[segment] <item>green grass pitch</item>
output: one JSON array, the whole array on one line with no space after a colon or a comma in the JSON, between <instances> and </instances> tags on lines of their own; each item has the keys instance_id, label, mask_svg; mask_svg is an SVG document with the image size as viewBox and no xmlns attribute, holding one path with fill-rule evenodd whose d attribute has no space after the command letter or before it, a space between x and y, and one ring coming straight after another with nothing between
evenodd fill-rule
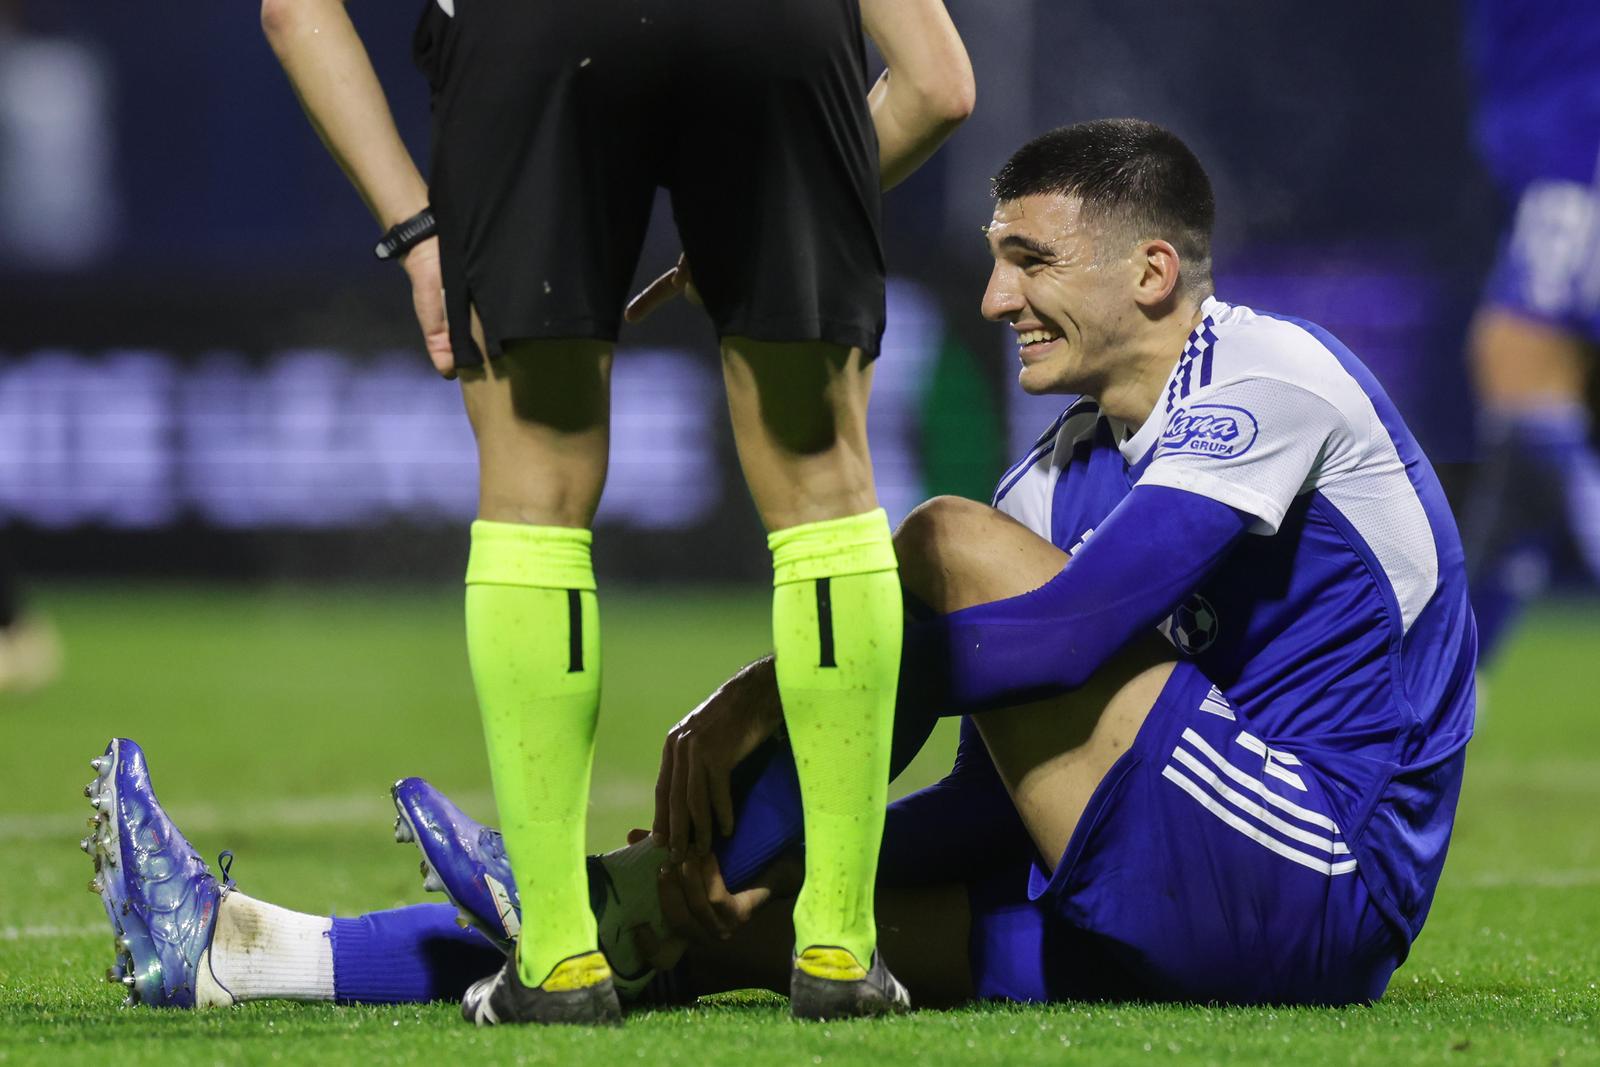
<instances>
[{"instance_id":1,"label":"green grass pitch","mask_svg":"<svg viewBox=\"0 0 1600 1067\"><path fill-rule=\"evenodd\" d=\"M100 978L112 955L99 902L85 890L91 867L76 847L88 809L80 794L90 759L115 734L144 744L162 800L204 855L235 851L234 875L245 892L302 910L348 914L422 899L413 852L391 843L387 784L402 774L425 774L488 817L487 773L464 658L459 598L454 593L73 587L43 597L69 643L68 675L47 693L0 703L0 1061L118 1064L334 1063L792 1064L1325 1063L1600 1064L1600 612L1556 606L1538 611L1490 678L1449 865L1428 927L1380 1005L1335 1011L1132 1005L989 1006L838 1025L795 1025L770 995L729 996L696 1008L640 1015L618 1032L471 1030L448 1004L386 1008L261 1004L199 1014L121 1008L121 994ZM605 600L605 691L590 840L608 846L646 817L661 732L734 666L762 651L768 624L763 590L608 593ZM936 776L953 740L947 731L913 771L914 785Z\"/></svg>"}]
</instances>

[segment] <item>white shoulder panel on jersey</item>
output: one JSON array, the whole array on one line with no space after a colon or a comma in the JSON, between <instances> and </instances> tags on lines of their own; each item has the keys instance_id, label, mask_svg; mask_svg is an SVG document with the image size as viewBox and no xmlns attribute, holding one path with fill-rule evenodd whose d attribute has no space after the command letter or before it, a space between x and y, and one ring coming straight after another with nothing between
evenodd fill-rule
<instances>
[{"instance_id":1,"label":"white shoulder panel on jersey","mask_svg":"<svg viewBox=\"0 0 1600 1067\"><path fill-rule=\"evenodd\" d=\"M1009 469L1001 479L992 502L993 506L1047 540L1051 540L1051 517L1055 487L1078 442L1091 437L1099 417L1098 405L1092 399L1082 398L1069 406L1035 442L1023 459Z\"/></svg>"},{"instance_id":2,"label":"white shoulder panel on jersey","mask_svg":"<svg viewBox=\"0 0 1600 1067\"><path fill-rule=\"evenodd\" d=\"M1349 522L1377 562L1399 605L1403 629L1408 629L1437 587L1438 562L1428 518L1369 396L1329 349L1299 325L1210 300L1205 308L1212 320L1208 347L1187 349L1154 416L1131 443L1130 461L1155 450L1140 483L1164 485L1209 496L1256 517L1253 533L1274 534L1295 497L1316 491Z\"/></svg>"}]
</instances>

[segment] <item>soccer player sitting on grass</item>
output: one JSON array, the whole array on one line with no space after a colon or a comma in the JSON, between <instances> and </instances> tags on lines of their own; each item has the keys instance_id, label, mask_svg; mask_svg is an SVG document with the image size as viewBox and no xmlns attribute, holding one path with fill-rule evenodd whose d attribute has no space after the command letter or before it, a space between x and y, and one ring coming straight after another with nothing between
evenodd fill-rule
<instances>
[{"instance_id":1,"label":"soccer player sitting on grass","mask_svg":"<svg viewBox=\"0 0 1600 1067\"><path fill-rule=\"evenodd\" d=\"M886 953L924 1006L971 998L1115 998L1343 1004L1379 998L1425 920L1444 860L1473 719L1475 639L1458 538L1433 471L1373 377L1338 341L1313 325L1221 302L1210 293L1211 188L1199 162L1173 134L1147 123L1118 119L1057 129L1021 147L996 177L985 314L1016 329L1025 391L1081 394L1001 480L992 507L943 497L918 508L895 535L907 607L892 764L903 768L942 715L964 716L957 763L946 779L889 806L875 903ZM457 907L501 949L515 942L521 913L501 841L418 778L396 784L397 835L421 846L430 887L446 890L456 907L423 905L346 920L300 915L221 889L156 803L136 746L113 741L90 788L101 826L86 842L108 910L132 914L117 977L149 1003L224 1003L264 996L386 1001L452 996L499 962L486 940L453 924ZM658 784L654 833L589 863L591 905L623 998L654 1004L735 987L786 988L787 908L763 906L794 895L803 825L797 764L783 736L772 660L747 667L670 732Z\"/></svg>"}]
</instances>

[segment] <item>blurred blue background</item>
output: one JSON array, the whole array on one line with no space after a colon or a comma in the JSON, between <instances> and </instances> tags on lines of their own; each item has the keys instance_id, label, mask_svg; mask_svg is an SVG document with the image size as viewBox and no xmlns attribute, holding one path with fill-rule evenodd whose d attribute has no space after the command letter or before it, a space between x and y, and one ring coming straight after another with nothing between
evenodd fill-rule
<instances>
[{"instance_id":1,"label":"blurred blue background","mask_svg":"<svg viewBox=\"0 0 1600 1067\"><path fill-rule=\"evenodd\" d=\"M417 339L404 278L369 255L376 228L302 116L247 3L184 0L138 5L72 0L0 0L0 523L25 572L252 577L459 576L475 494L472 445L455 387L432 376ZM935 491L987 497L996 474L1063 404L1016 391L1012 340L976 314L988 260L978 229L989 217L988 177L1020 142L1049 127L1105 115L1138 115L1172 127L1200 154L1216 185L1218 296L1321 321L1373 366L1448 479L1473 457L1473 408L1460 349L1503 212L1472 149L1461 11L1442 0L1355 0L1339 5L1284 5L1263 0L1138 6L1087 0L950 0L977 71L979 110L930 165L887 198L891 322L871 417L881 492L895 518ZM695 311L681 306L626 334L616 373L615 454L596 550L602 572L617 578L759 578L769 565L722 412L712 333ZM349 2L412 149L426 160L427 88L409 63L410 36L421 3ZM662 210L639 268L642 279L670 264L678 245Z\"/></svg>"}]
</instances>

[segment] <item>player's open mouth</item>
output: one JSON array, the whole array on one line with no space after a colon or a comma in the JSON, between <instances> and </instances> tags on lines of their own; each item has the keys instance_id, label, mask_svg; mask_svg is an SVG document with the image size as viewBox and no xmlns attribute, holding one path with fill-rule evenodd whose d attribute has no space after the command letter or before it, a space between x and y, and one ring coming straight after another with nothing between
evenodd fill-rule
<instances>
[{"instance_id":1,"label":"player's open mouth","mask_svg":"<svg viewBox=\"0 0 1600 1067\"><path fill-rule=\"evenodd\" d=\"M1018 332L1019 355L1025 360L1029 359L1042 353L1060 339L1060 334L1047 329L1040 328Z\"/></svg>"}]
</instances>

